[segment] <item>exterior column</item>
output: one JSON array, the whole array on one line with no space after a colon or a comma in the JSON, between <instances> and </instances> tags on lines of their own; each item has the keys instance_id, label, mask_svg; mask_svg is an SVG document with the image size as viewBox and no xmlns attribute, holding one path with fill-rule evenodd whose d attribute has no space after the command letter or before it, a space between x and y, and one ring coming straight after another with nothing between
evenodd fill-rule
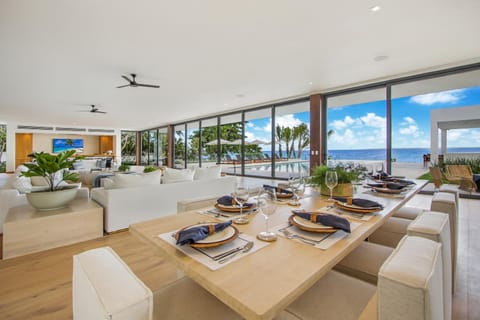
<instances>
[{"instance_id":1,"label":"exterior column","mask_svg":"<svg viewBox=\"0 0 480 320\"><path fill-rule=\"evenodd\" d=\"M326 130L323 119L322 107L323 105L322 100L322 96L318 94L310 96L310 169L311 173L315 167L320 165L324 162L325 158L326 150L324 150L324 145L326 145L322 143L322 135Z\"/></svg>"},{"instance_id":2,"label":"exterior column","mask_svg":"<svg viewBox=\"0 0 480 320\"><path fill-rule=\"evenodd\" d=\"M431 142L431 148L430 146L431 152L431 161L434 163L438 163L438 125L436 121L431 121L431 132L430 136Z\"/></svg>"},{"instance_id":3,"label":"exterior column","mask_svg":"<svg viewBox=\"0 0 480 320\"><path fill-rule=\"evenodd\" d=\"M441 129L441 150L444 157L444 159L446 159L447 149L447 129Z\"/></svg>"}]
</instances>

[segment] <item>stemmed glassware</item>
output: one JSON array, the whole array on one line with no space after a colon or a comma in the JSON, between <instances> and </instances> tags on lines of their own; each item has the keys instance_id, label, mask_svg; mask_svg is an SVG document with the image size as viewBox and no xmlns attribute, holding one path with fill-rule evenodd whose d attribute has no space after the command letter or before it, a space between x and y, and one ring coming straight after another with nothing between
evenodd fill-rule
<instances>
[{"instance_id":1,"label":"stemmed glassware","mask_svg":"<svg viewBox=\"0 0 480 320\"><path fill-rule=\"evenodd\" d=\"M295 206L300 206L301 204L299 200L301 199L305 192L305 179L301 176L299 177L293 177L289 178L289 187L292 191L294 195L294 199L293 203L288 203Z\"/></svg>"},{"instance_id":2,"label":"stemmed glassware","mask_svg":"<svg viewBox=\"0 0 480 320\"><path fill-rule=\"evenodd\" d=\"M270 216L274 214L277 208L276 201L276 193L274 189L270 194L266 192L261 192L257 198L257 207L260 212L265 218L266 230L257 234L257 238L263 241L267 241L269 242L274 241L278 238L275 233L269 231L269 224L268 224Z\"/></svg>"},{"instance_id":3,"label":"stemmed glassware","mask_svg":"<svg viewBox=\"0 0 480 320\"><path fill-rule=\"evenodd\" d=\"M234 219L233 220L234 223L241 224L246 224L250 221L249 220L246 216L243 215L243 210L244 204L248 201L250 193L248 187L241 185L237 185L239 186L236 186L234 191L232 195L236 202L240 207L240 216Z\"/></svg>"},{"instance_id":4,"label":"stemmed glassware","mask_svg":"<svg viewBox=\"0 0 480 320\"><path fill-rule=\"evenodd\" d=\"M333 189L337 186L338 182L338 179L337 172L333 170L328 170L326 173L325 182L326 186L330 189L330 196L329 200L333 200Z\"/></svg>"}]
</instances>

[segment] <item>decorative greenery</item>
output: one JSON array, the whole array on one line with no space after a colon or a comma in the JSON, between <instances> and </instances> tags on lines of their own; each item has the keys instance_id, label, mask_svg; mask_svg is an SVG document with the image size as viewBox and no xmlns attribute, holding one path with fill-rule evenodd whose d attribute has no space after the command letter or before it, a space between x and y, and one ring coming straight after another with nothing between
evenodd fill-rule
<instances>
[{"instance_id":1,"label":"decorative greenery","mask_svg":"<svg viewBox=\"0 0 480 320\"><path fill-rule=\"evenodd\" d=\"M70 181L75 182L79 181L79 174L76 172L70 172L65 170L73 168L73 163L80 158L70 158L75 154L76 150L71 150L67 151L64 151L54 155L42 152L37 152L29 155L29 157L33 158L34 162L24 164L29 170L25 172L22 172L22 176L30 177L37 176L45 177L49 185L49 191L54 191L62 189L59 185L61 181ZM63 171L63 177L55 185L55 176L58 171Z\"/></svg>"},{"instance_id":2,"label":"decorative greenery","mask_svg":"<svg viewBox=\"0 0 480 320\"><path fill-rule=\"evenodd\" d=\"M145 173L153 172L159 170L159 168L154 166L146 166L143 171Z\"/></svg>"},{"instance_id":3,"label":"decorative greenery","mask_svg":"<svg viewBox=\"0 0 480 320\"><path fill-rule=\"evenodd\" d=\"M130 170L130 165L126 164L121 164L118 169L121 172L125 172Z\"/></svg>"},{"instance_id":4,"label":"decorative greenery","mask_svg":"<svg viewBox=\"0 0 480 320\"><path fill-rule=\"evenodd\" d=\"M326 172L330 170L333 170L337 172L338 182L339 184L346 183L350 183L358 179L360 175L366 172L366 168L361 165L356 165L351 163L344 164L340 163L334 167L329 167L325 165L318 166L314 168L312 178L312 183L318 186L326 188L325 182Z\"/></svg>"},{"instance_id":5,"label":"decorative greenery","mask_svg":"<svg viewBox=\"0 0 480 320\"><path fill-rule=\"evenodd\" d=\"M480 157L475 159L459 158L454 159L444 160L442 165L442 169L445 169L446 164L447 165L469 165L472 170L472 173L476 174L480 174Z\"/></svg>"},{"instance_id":6,"label":"decorative greenery","mask_svg":"<svg viewBox=\"0 0 480 320\"><path fill-rule=\"evenodd\" d=\"M6 126L4 125L0 125L0 161L3 157L3 153L5 152L6 146ZM6 163L4 162L0 162L0 167L0 172L5 172Z\"/></svg>"}]
</instances>

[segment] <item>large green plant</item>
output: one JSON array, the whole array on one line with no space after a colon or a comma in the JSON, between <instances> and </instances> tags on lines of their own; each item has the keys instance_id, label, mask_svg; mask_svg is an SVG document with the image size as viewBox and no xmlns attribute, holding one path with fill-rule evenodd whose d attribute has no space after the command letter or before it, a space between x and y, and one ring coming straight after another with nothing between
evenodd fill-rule
<instances>
[{"instance_id":1,"label":"large green plant","mask_svg":"<svg viewBox=\"0 0 480 320\"><path fill-rule=\"evenodd\" d=\"M330 170L333 170L337 172L338 184L346 183L350 183L358 179L361 174L363 173L365 168L361 166L345 165L338 165L335 167L329 167L326 165L322 165L314 168L312 176L312 183L319 186L326 188L325 182L326 172Z\"/></svg>"},{"instance_id":2,"label":"large green plant","mask_svg":"<svg viewBox=\"0 0 480 320\"><path fill-rule=\"evenodd\" d=\"M59 183L66 180L74 182L79 181L79 174L75 172L70 172L65 170L73 167L73 163L79 158L70 158L75 154L76 150L70 150L68 151L64 151L54 155L42 152L36 152L28 156L33 158L34 162L24 164L29 170L25 172L22 172L22 176L30 177L39 176L45 178L49 185L49 191L60 190ZM57 172L63 170L63 176L55 183L55 176Z\"/></svg>"}]
</instances>

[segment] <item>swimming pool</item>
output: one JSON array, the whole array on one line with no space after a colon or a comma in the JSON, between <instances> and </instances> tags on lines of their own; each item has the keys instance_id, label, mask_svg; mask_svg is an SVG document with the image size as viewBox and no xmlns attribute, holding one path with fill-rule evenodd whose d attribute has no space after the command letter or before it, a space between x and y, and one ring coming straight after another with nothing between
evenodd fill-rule
<instances>
[{"instance_id":1,"label":"swimming pool","mask_svg":"<svg viewBox=\"0 0 480 320\"><path fill-rule=\"evenodd\" d=\"M280 178L288 178L292 176L310 176L310 165L309 161L305 160L299 160L297 161L280 161L275 163L275 177ZM264 177L272 177L272 167L271 163L255 163L253 164L245 164L245 175L259 176ZM235 174L241 174L241 165L222 164L222 171L226 173Z\"/></svg>"}]
</instances>

